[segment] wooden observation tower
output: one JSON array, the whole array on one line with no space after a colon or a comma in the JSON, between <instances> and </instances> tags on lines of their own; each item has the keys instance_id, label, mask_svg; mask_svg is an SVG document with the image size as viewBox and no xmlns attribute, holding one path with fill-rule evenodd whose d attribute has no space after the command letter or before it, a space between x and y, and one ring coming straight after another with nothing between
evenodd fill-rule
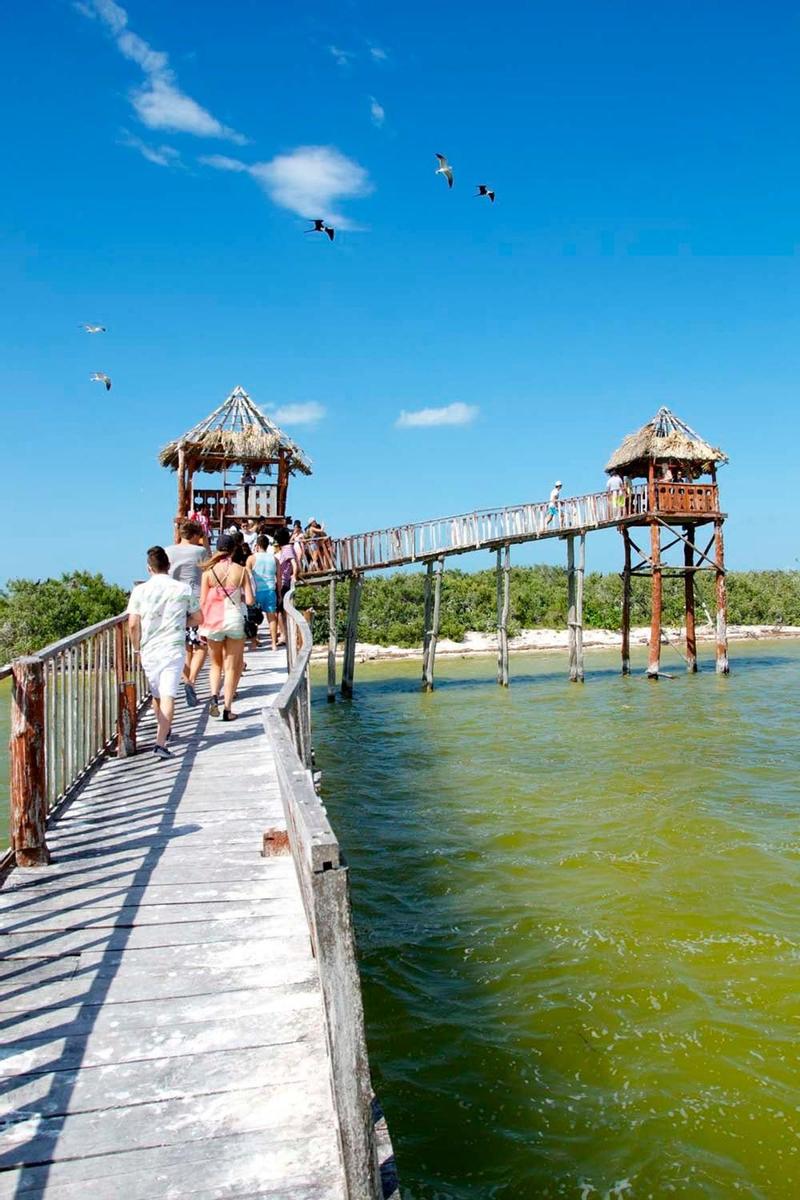
<instances>
[{"instance_id":1,"label":"wooden observation tower","mask_svg":"<svg viewBox=\"0 0 800 1200\"><path fill-rule=\"evenodd\" d=\"M711 446L667 408L662 406L651 421L625 439L604 468L610 476L618 475L625 481L621 491L611 493L620 509L619 529L624 541L622 628L622 671L630 673L631 580L634 575L651 577L651 624L647 675L658 679L662 638L662 591L664 577L683 576L684 583L687 668L697 671L695 620L695 579L698 571L712 571L716 582L716 671L727 674L729 670L727 642L726 593L723 534L724 514L720 508L716 471L718 465L729 461L721 450ZM646 480L647 500L645 511L632 515L629 508L632 485L638 479ZM644 537L640 546L631 530L649 529L649 547ZM681 551L682 562L670 562L669 551ZM706 545L700 530L711 530Z\"/></svg>"},{"instance_id":2,"label":"wooden observation tower","mask_svg":"<svg viewBox=\"0 0 800 1200\"><path fill-rule=\"evenodd\" d=\"M289 475L312 473L311 463L302 450L264 413L257 407L243 388L238 385L217 409L181 437L169 443L160 453L159 463L177 472L177 521L194 511L206 514L211 529L219 532L232 520L263 520L273 530L286 524ZM196 474L222 474L222 485L214 487L196 485ZM240 477L229 479L229 473L241 467Z\"/></svg>"}]
</instances>

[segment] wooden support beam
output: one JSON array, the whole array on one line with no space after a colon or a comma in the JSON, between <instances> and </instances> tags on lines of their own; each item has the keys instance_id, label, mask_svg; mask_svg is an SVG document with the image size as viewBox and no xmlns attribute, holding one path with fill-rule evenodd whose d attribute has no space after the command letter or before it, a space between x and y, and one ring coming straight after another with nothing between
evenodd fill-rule
<instances>
[{"instance_id":1,"label":"wooden support beam","mask_svg":"<svg viewBox=\"0 0 800 1200\"><path fill-rule=\"evenodd\" d=\"M630 641L631 607L631 539L627 529L623 528L624 558L624 564L622 576L622 600L621 627L622 643L621 647L622 675L630 675Z\"/></svg>"},{"instance_id":2,"label":"wooden support beam","mask_svg":"<svg viewBox=\"0 0 800 1200\"><path fill-rule=\"evenodd\" d=\"M114 669L117 697L117 714L116 723L117 745L117 757L125 758L136 754L136 730L137 716L136 687L135 682L127 678L125 656L125 626L121 623L114 627Z\"/></svg>"},{"instance_id":3,"label":"wooden support beam","mask_svg":"<svg viewBox=\"0 0 800 1200\"><path fill-rule=\"evenodd\" d=\"M330 580L328 589L329 631L327 662L327 699L329 703L335 702L336 682L337 623L336 618L336 578Z\"/></svg>"},{"instance_id":4,"label":"wooden support beam","mask_svg":"<svg viewBox=\"0 0 800 1200\"><path fill-rule=\"evenodd\" d=\"M694 548L690 540L690 527L685 527L686 537L684 543L684 579L687 670L692 673L697 672L697 653L695 619L694 570Z\"/></svg>"},{"instance_id":5,"label":"wooden support beam","mask_svg":"<svg viewBox=\"0 0 800 1200\"><path fill-rule=\"evenodd\" d=\"M433 559L427 562L424 584L423 641L422 686L424 690L426 686L426 675L428 652L433 615Z\"/></svg>"},{"instance_id":6,"label":"wooden support beam","mask_svg":"<svg viewBox=\"0 0 800 1200\"><path fill-rule=\"evenodd\" d=\"M585 570L585 544L586 536L583 531L579 537L578 555L576 569L575 594L575 639L576 661L576 674L573 681L584 682L583 622L583 609Z\"/></svg>"},{"instance_id":7,"label":"wooden support beam","mask_svg":"<svg viewBox=\"0 0 800 1200\"><path fill-rule=\"evenodd\" d=\"M51 860L46 840L47 799L46 788L45 735L45 696L44 663L39 657L31 656L16 659L13 663L10 752L10 794L11 798L10 829L11 843L17 867L37 867L47 865ZM57 736L64 737L64 729L56 730Z\"/></svg>"},{"instance_id":8,"label":"wooden support beam","mask_svg":"<svg viewBox=\"0 0 800 1200\"><path fill-rule=\"evenodd\" d=\"M570 680L577 680L577 651L575 631L576 627L576 587L575 566L574 535L567 536L567 572L568 594L568 617L567 621L568 629L569 675Z\"/></svg>"},{"instance_id":9,"label":"wooden support beam","mask_svg":"<svg viewBox=\"0 0 800 1200\"><path fill-rule=\"evenodd\" d=\"M434 677L435 659L440 623L441 601L441 587L444 558L438 558L435 563L433 571L433 603L430 630L424 662L424 669L423 686L425 691L432 691L434 687Z\"/></svg>"},{"instance_id":10,"label":"wooden support beam","mask_svg":"<svg viewBox=\"0 0 800 1200\"><path fill-rule=\"evenodd\" d=\"M188 510L186 468L186 461L184 448L181 444L178 449L177 486L178 486L177 507L177 514L179 518L186 517Z\"/></svg>"},{"instance_id":11,"label":"wooden support beam","mask_svg":"<svg viewBox=\"0 0 800 1200\"><path fill-rule=\"evenodd\" d=\"M660 526L656 520L650 524L652 573L651 582L651 620L648 667L647 672L648 677L652 679L658 679L660 666L662 612L662 577L660 551Z\"/></svg>"},{"instance_id":12,"label":"wooden support beam","mask_svg":"<svg viewBox=\"0 0 800 1200\"><path fill-rule=\"evenodd\" d=\"M500 686L509 687L508 623L510 610L510 546L507 542L504 547L497 550L497 632L498 644L497 681Z\"/></svg>"},{"instance_id":13,"label":"wooden support beam","mask_svg":"<svg viewBox=\"0 0 800 1200\"><path fill-rule=\"evenodd\" d=\"M727 608L726 577L724 561L724 545L722 527L722 520L714 522L715 536L716 583L716 673L728 674L730 669L729 665L727 635Z\"/></svg>"},{"instance_id":14,"label":"wooden support beam","mask_svg":"<svg viewBox=\"0 0 800 1200\"><path fill-rule=\"evenodd\" d=\"M344 652L341 687L341 695L346 698L351 698L353 694L354 673L358 618L363 580L363 574L354 574L351 578Z\"/></svg>"}]
</instances>

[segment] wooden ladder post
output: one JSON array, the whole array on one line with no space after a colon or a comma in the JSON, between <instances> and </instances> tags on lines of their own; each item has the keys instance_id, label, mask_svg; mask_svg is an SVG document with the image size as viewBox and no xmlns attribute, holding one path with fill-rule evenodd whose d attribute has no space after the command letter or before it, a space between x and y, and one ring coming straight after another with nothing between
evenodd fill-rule
<instances>
[{"instance_id":1,"label":"wooden ladder post","mask_svg":"<svg viewBox=\"0 0 800 1200\"><path fill-rule=\"evenodd\" d=\"M11 801L10 824L11 843L17 867L35 867L47 865L51 860L46 841L47 800L46 789L45 734L45 692L43 660L33 655L13 660L10 753L10 791ZM63 729L57 732L63 737Z\"/></svg>"},{"instance_id":2,"label":"wooden ladder post","mask_svg":"<svg viewBox=\"0 0 800 1200\"><path fill-rule=\"evenodd\" d=\"M715 540L716 582L716 672L722 674L728 674L730 669L729 664L727 634L727 608L726 575L724 563L724 545L721 519L714 522Z\"/></svg>"},{"instance_id":3,"label":"wooden ladder post","mask_svg":"<svg viewBox=\"0 0 800 1200\"><path fill-rule=\"evenodd\" d=\"M658 679L660 668L662 612L662 580L660 534L660 527L655 520L650 523L651 543L651 565L652 569L651 586L651 622L647 676L652 679Z\"/></svg>"},{"instance_id":4,"label":"wooden ladder post","mask_svg":"<svg viewBox=\"0 0 800 1200\"><path fill-rule=\"evenodd\" d=\"M510 546L507 542L503 549L497 549L497 608L498 652L497 682L500 686L509 687L509 677L508 623L510 608Z\"/></svg>"},{"instance_id":5,"label":"wooden ladder post","mask_svg":"<svg viewBox=\"0 0 800 1200\"><path fill-rule=\"evenodd\" d=\"M424 663L424 690L432 691L434 687L434 678L435 658L440 624L441 602L441 587L444 558L438 558L433 571L433 605L430 632Z\"/></svg>"},{"instance_id":6,"label":"wooden ladder post","mask_svg":"<svg viewBox=\"0 0 800 1200\"><path fill-rule=\"evenodd\" d=\"M579 539L578 558L576 571L575 590L575 658L576 672L572 680L578 682L584 682L583 624L583 611L585 568L585 533L581 532Z\"/></svg>"},{"instance_id":7,"label":"wooden ladder post","mask_svg":"<svg viewBox=\"0 0 800 1200\"><path fill-rule=\"evenodd\" d=\"M351 577L348 610L341 687L341 695L346 698L352 698L353 692L355 658L358 618L363 580L363 575L356 573Z\"/></svg>"},{"instance_id":8,"label":"wooden ladder post","mask_svg":"<svg viewBox=\"0 0 800 1200\"><path fill-rule=\"evenodd\" d=\"M114 664L117 698L117 718L116 722L117 744L117 757L125 758L136 754L136 725L137 719L136 686L134 682L126 678L125 661L125 626L121 623L115 626Z\"/></svg>"},{"instance_id":9,"label":"wooden ladder post","mask_svg":"<svg viewBox=\"0 0 800 1200\"><path fill-rule=\"evenodd\" d=\"M697 672L697 654L695 612L695 592L694 551L692 543L693 530L691 526L684 526L684 533L686 540L684 544L684 583L685 605L686 647L687 670L691 673Z\"/></svg>"},{"instance_id":10,"label":"wooden ladder post","mask_svg":"<svg viewBox=\"0 0 800 1200\"><path fill-rule=\"evenodd\" d=\"M336 606L336 578L330 580L329 587L329 633L327 663L327 699L329 703L335 702L336 684L336 661L337 639Z\"/></svg>"},{"instance_id":11,"label":"wooden ladder post","mask_svg":"<svg viewBox=\"0 0 800 1200\"><path fill-rule=\"evenodd\" d=\"M433 559L427 562L424 584L424 608L423 621L424 625L423 640L422 685L423 690L427 690L426 686L428 653L429 648L433 615Z\"/></svg>"},{"instance_id":12,"label":"wooden ladder post","mask_svg":"<svg viewBox=\"0 0 800 1200\"><path fill-rule=\"evenodd\" d=\"M630 635L631 613L631 543L627 527L622 530L624 546L624 564L622 578L621 647L622 675L630 675Z\"/></svg>"}]
</instances>

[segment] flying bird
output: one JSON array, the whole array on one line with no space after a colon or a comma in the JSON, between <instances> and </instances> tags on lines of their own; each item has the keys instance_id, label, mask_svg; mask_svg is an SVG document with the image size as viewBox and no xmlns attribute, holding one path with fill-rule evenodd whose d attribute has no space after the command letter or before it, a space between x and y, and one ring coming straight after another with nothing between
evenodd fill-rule
<instances>
[{"instance_id":1,"label":"flying bird","mask_svg":"<svg viewBox=\"0 0 800 1200\"><path fill-rule=\"evenodd\" d=\"M80 327L87 333L94 334L106 332L106 326L84 323Z\"/></svg>"},{"instance_id":2,"label":"flying bird","mask_svg":"<svg viewBox=\"0 0 800 1200\"><path fill-rule=\"evenodd\" d=\"M478 197L488 196L488 197L493 204L495 200L495 191L488 188L488 186L484 184L477 185L478 191L474 194Z\"/></svg>"},{"instance_id":3,"label":"flying bird","mask_svg":"<svg viewBox=\"0 0 800 1200\"><path fill-rule=\"evenodd\" d=\"M445 156L437 152L435 156L438 160L440 165L434 173L441 174L447 179L449 189L452 188L454 180L453 171Z\"/></svg>"},{"instance_id":4,"label":"flying bird","mask_svg":"<svg viewBox=\"0 0 800 1200\"><path fill-rule=\"evenodd\" d=\"M112 385L111 378L106 374L98 372L94 372L90 377L90 381L99 382L103 383L107 391L110 391Z\"/></svg>"},{"instance_id":5,"label":"flying bird","mask_svg":"<svg viewBox=\"0 0 800 1200\"><path fill-rule=\"evenodd\" d=\"M327 224L326 226L324 219L311 219L313 227L303 232L309 233L312 232L321 232L327 234L328 238L333 242L335 235L335 229Z\"/></svg>"}]
</instances>

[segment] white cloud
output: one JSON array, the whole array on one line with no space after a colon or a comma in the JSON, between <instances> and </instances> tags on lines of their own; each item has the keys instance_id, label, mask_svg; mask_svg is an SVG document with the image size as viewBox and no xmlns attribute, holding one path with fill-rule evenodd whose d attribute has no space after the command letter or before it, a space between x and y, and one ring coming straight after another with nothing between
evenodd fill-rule
<instances>
[{"instance_id":1,"label":"white cloud","mask_svg":"<svg viewBox=\"0 0 800 1200\"><path fill-rule=\"evenodd\" d=\"M129 133L125 130L119 144L135 149L147 160L157 165L168 166L177 166L180 161L180 153L174 148L164 144L156 146L146 143L141 139Z\"/></svg>"},{"instance_id":2,"label":"white cloud","mask_svg":"<svg viewBox=\"0 0 800 1200\"><path fill-rule=\"evenodd\" d=\"M279 424L294 425L315 425L325 416L326 409L320 403L313 402L290 404L280 407L271 415Z\"/></svg>"},{"instance_id":3,"label":"white cloud","mask_svg":"<svg viewBox=\"0 0 800 1200\"><path fill-rule=\"evenodd\" d=\"M387 61L388 56L385 50L378 46L370 46L370 54L375 61Z\"/></svg>"},{"instance_id":4,"label":"white cloud","mask_svg":"<svg viewBox=\"0 0 800 1200\"><path fill-rule=\"evenodd\" d=\"M276 204L308 219L321 218L343 229L357 228L334 208L341 199L365 197L374 189L365 169L333 147L319 146L301 146L290 152L279 155L270 161L250 164L222 155L203 156L200 161L217 169L246 173L255 179Z\"/></svg>"},{"instance_id":5,"label":"white cloud","mask_svg":"<svg viewBox=\"0 0 800 1200\"><path fill-rule=\"evenodd\" d=\"M479 411L477 406L468 405L462 402L455 402L446 406L435 408L427 408L410 412L403 410L396 422L396 427L401 428L466 425L475 420Z\"/></svg>"},{"instance_id":6,"label":"white cloud","mask_svg":"<svg viewBox=\"0 0 800 1200\"><path fill-rule=\"evenodd\" d=\"M379 128L383 126L385 119L385 108L379 103L375 97L370 97L370 113L373 123Z\"/></svg>"},{"instance_id":7,"label":"white cloud","mask_svg":"<svg viewBox=\"0 0 800 1200\"><path fill-rule=\"evenodd\" d=\"M154 49L144 40L128 28L128 13L113 0L76 0L74 7L85 16L99 19L114 39L118 49L125 58L139 66L145 76L145 81L131 93L131 103L139 119L150 128L191 134L197 136L225 139L238 144L246 144L247 138L225 125L179 88L175 74L170 67L167 54Z\"/></svg>"},{"instance_id":8,"label":"white cloud","mask_svg":"<svg viewBox=\"0 0 800 1200\"><path fill-rule=\"evenodd\" d=\"M328 52L332 55L338 66L343 67L347 67L352 59L356 57L355 53L344 50L333 45L328 45Z\"/></svg>"}]
</instances>

